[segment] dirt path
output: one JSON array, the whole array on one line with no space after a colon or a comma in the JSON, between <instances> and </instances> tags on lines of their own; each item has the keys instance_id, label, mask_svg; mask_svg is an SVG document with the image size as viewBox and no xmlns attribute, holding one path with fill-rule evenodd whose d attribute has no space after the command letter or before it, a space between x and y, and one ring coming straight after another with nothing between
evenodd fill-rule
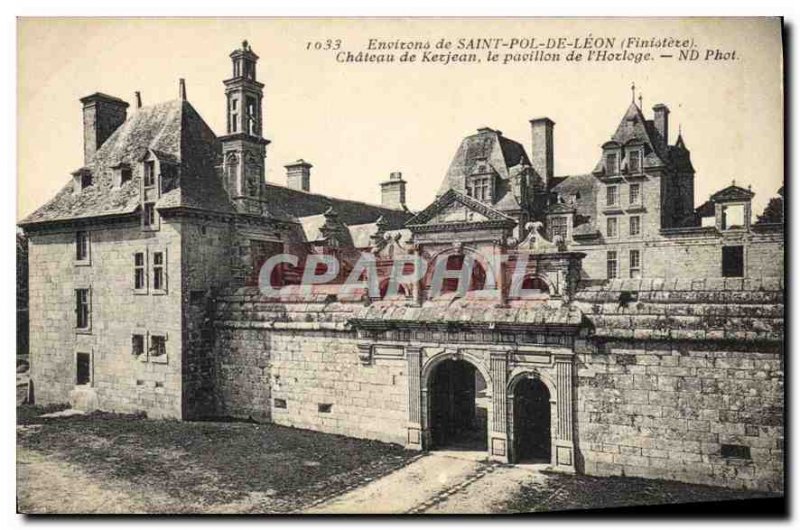
<instances>
[{"instance_id":1,"label":"dirt path","mask_svg":"<svg viewBox=\"0 0 800 530\"><path fill-rule=\"evenodd\" d=\"M148 513L152 511L150 507L151 503L141 498L123 485L102 482L69 465L49 459L36 452L24 449L17 449L17 484L18 510L23 513L50 514L74 514L78 513L107 514Z\"/></svg>"},{"instance_id":2,"label":"dirt path","mask_svg":"<svg viewBox=\"0 0 800 530\"><path fill-rule=\"evenodd\" d=\"M543 476L532 468L501 466L480 461L473 454L437 453L424 456L411 464L391 474L352 491L306 510L305 513L320 514L393 514L405 513L424 514L451 513L491 513L519 490L522 484L544 480Z\"/></svg>"}]
</instances>

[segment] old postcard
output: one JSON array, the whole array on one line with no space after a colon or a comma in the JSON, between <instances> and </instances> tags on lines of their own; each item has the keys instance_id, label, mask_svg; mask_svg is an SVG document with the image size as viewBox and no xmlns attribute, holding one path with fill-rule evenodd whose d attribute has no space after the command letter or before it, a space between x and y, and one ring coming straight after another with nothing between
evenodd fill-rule
<instances>
[{"instance_id":1,"label":"old postcard","mask_svg":"<svg viewBox=\"0 0 800 530\"><path fill-rule=\"evenodd\" d=\"M670 505L671 514L698 502L727 515L750 505L780 512L784 488L784 231L783 26L780 18L515 18L344 18L160 19L23 18L18 21L17 374L17 506L23 514L501 514Z\"/></svg>"}]
</instances>

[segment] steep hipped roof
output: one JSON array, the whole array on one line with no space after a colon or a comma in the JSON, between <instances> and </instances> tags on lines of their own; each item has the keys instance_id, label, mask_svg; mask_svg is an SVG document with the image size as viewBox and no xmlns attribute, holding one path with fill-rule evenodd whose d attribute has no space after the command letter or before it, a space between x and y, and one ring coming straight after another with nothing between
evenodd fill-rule
<instances>
[{"instance_id":1,"label":"steep hipped roof","mask_svg":"<svg viewBox=\"0 0 800 530\"><path fill-rule=\"evenodd\" d=\"M387 224L387 229L398 229L404 226L405 222L412 217L411 213L404 210L399 210L351 200L341 199L294 189L267 182L265 196L268 209L279 210L294 218L298 219L314 216L320 216L331 207L336 212L340 221L346 225L357 225L375 222L379 217L383 217Z\"/></svg>"},{"instance_id":2,"label":"steep hipped roof","mask_svg":"<svg viewBox=\"0 0 800 530\"><path fill-rule=\"evenodd\" d=\"M575 207L576 214L573 235L587 235L596 231L595 222L595 210L597 178L592 174L558 177L559 181L551 190L567 203Z\"/></svg>"},{"instance_id":3,"label":"steep hipped roof","mask_svg":"<svg viewBox=\"0 0 800 530\"><path fill-rule=\"evenodd\" d=\"M26 225L44 222L133 213L139 207L141 179L139 172L134 171L131 179L119 187L114 181L114 169L122 164L134 166L149 152L163 160L181 164L180 186L162 195L157 205L160 209L181 206L227 212L234 210L214 172L220 147L214 134L191 105L185 100L175 100L138 109L102 144L84 169L92 173L92 185L73 194L73 181L68 182L53 199L27 217L19 224Z\"/></svg>"},{"instance_id":4,"label":"steep hipped roof","mask_svg":"<svg viewBox=\"0 0 800 530\"><path fill-rule=\"evenodd\" d=\"M523 146L517 142L502 136L502 132L489 128L480 128L478 132L463 139L450 165L439 190L440 195L451 189L465 193L465 177L470 175L485 174L496 174L503 181L507 181L512 174L512 170L515 166L524 165L530 166L530 161ZM502 184L494 202L499 202L508 191L507 186Z\"/></svg>"}]
</instances>

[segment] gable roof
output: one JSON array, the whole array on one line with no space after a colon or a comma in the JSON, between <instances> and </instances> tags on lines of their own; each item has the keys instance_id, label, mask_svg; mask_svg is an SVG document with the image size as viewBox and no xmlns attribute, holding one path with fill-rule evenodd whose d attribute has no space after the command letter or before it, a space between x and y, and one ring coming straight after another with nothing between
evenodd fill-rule
<instances>
[{"instance_id":1,"label":"gable roof","mask_svg":"<svg viewBox=\"0 0 800 530\"><path fill-rule=\"evenodd\" d=\"M458 203L462 205L467 209L478 213L485 218L485 220L473 222L499 222L505 224L516 225L516 221L512 218L492 207L488 205L454 189L450 189L439 197L427 207L409 220L406 224L407 227L417 227L427 224L436 217L436 215L446 210L447 207L453 204ZM452 222L472 222L465 219ZM441 224L447 224L446 221Z\"/></svg>"},{"instance_id":2,"label":"gable roof","mask_svg":"<svg viewBox=\"0 0 800 530\"><path fill-rule=\"evenodd\" d=\"M140 207L140 172L133 172L132 178L120 186L114 183L114 170L122 165L135 166L151 151L160 159L181 164L180 186L162 195L156 206L162 208L183 206L232 213L233 207L215 174L219 145L214 134L190 104L184 100L174 100L137 109L102 145L83 169L92 173L92 185L73 194L73 181L68 182L51 200L21 221L21 225L133 213Z\"/></svg>"}]
</instances>

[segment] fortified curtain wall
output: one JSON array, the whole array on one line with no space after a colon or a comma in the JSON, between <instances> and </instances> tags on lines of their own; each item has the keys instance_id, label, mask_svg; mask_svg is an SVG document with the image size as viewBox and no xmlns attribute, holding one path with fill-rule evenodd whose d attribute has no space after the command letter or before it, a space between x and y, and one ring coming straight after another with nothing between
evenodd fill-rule
<instances>
[{"instance_id":1,"label":"fortified curtain wall","mask_svg":"<svg viewBox=\"0 0 800 530\"><path fill-rule=\"evenodd\" d=\"M469 312L469 301L427 302L416 308L411 302L343 302L328 294L313 294L301 299L266 299L254 288L240 290L221 299L216 316L216 401L219 415L257 419L310 429L419 447L424 441L426 366L442 355L465 359L477 367L493 390L489 415L489 458L511 459L513 408L497 392L523 377L539 377L549 385L554 399L552 430L554 466L594 475L640 476L752 489L783 490L783 286L779 280L710 279L706 280L625 280L579 290L571 304L525 301L507 308L480 308L480 314Z\"/></svg>"}]
</instances>

